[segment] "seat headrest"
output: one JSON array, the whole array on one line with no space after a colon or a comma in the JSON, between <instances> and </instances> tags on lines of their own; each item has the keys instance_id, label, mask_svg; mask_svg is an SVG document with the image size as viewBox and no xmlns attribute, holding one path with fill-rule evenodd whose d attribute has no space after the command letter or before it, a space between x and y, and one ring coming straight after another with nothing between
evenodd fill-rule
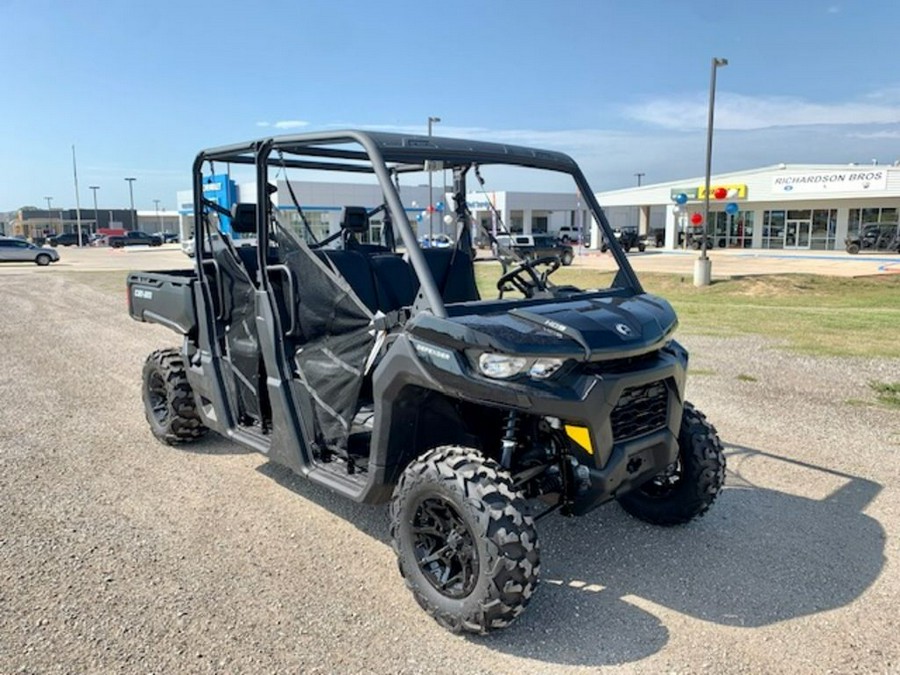
<instances>
[{"instance_id":1,"label":"seat headrest","mask_svg":"<svg viewBox=\"0 0 900 675\"><path fill-rule=\"evenodd\" d=\"M233 232L245 234L255 234L257 230L256 227L256 205L251 203L238 203L232 206L232 220L231 227Z\"/></svg>"},{"instance_id":2,"label":"seat headrest","mask_svg":"<svg viewBox=\"0 0 900 675\"><path fill-rule=\"evenodd\" d=\"M369 225L368 211L365 207L355 206L347 206L342 208L340 224L342 230L348 231L354 233L364 233L368 231Z\"/></svg>"}]
</instances>

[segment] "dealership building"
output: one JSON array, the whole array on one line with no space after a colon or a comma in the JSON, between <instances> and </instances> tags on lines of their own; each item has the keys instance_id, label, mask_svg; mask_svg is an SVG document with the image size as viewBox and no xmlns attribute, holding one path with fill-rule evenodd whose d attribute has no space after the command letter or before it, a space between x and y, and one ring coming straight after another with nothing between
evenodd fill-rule
<instances>
[{"instance_id":1,"label":"dealership building","mask_svg":"<svg viewBox=\"0 0 900 675\"><path fill-rule=\"evenodd\" d=\"M900 209L900 166L870 165L778 165L712 176L710 184L710 216L707 231L711 236L711 245L726 248L841 250L846 236L858 233L863 224L897 222ZM638 227L640 232L655 235L668 248L675 248L684 240L678 233L687 231L704 211L705 179L701 177L600 193L597 197L613 227ZM595 227L593 242L599 241Z\"/></svg>"}]
</instances>

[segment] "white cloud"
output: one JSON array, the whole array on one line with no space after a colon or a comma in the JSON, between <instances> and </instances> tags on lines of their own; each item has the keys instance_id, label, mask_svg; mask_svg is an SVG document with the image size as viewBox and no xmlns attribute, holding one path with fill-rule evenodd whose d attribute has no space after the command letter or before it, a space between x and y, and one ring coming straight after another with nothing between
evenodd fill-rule
<instances>
[{"instance_id":1,"label":"white cloud","mask_svg":"<svg viewBox=\"0 0 900 675\"><path fill-rule=\"evenodd\" d=\"M848 134L848 137L852 138L867 139L900 139L900 130L896 131L882 130L883 131L863 132L857 132Z\"/></svg>"},{"instance_id":2,"label":"white cloud","mask_svg":"<svg viewBox=\"0 0 900 675\"><path fill-rule=\"evenodd\" d=\"M309 122L305 121L297 120L283 120L279 121L276 121L272 126L278 129L288 129L304 127L309 125Z\"/></svg>"},{"instance_id":3,"label":"white cloud","mask_svg":"<svg viewBox=\"0 0 900 675\"><path fill-rule=\"evenodd\" d=\"M264 121L258 121L260 122L256 122L256 126L259 127L269 127L271 123Z\"/></svg>"},{"instance_id":4,"label":"white cloud","mask_svg":"<svg viewBox=\"0 0 900 675\"><path fill-rule=\"evenodd\" d=\"M897 100L896 89L872 93L862 102L813 103L797 97L757 97L725 93L717 95L715 114L715 124L717 130L745 130L792 126L860 124L900 124L900 104ZM660 98L624 108L624 114L628 118L665 129L678 130L704 129L707 123L708 100L705 94L691 97Z\"/></svg>"}]
</instances>

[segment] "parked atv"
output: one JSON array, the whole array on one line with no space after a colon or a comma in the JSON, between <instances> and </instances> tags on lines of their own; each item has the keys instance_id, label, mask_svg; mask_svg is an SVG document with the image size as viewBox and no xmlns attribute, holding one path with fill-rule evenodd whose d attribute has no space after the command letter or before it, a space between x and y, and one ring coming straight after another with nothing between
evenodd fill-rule
<instances>
[{"instance_id":1,"label":"parked atv","mask_svg":"<svg viewBox=\"0 0 900 675\"><path fill-rule=\"evenodd\" d=\"M845 248L848 253L857 254L863 251L894 252L900 253L900 223L876 223L864 225L859 233L849 236L845 241Z\"/></svg>"},{"instance_id":2,"label":"parked atv","mask_svg":"<svg viewBox=\"0 0 900 675\"><path fill-rule=\"evenodd\" d=\"M562 153L485 142L358 131L338 131L270 138L202 151L194 163L195 268L176 272L133 272L128 279L129 311L135 319L165 325L183 337L181 347L153 352L143 368L143 400L151 431L170 445L194 441L211 430L353 500L374 504L390 501L390 533L403 578L420 605L448 630L481 633L506 626L522 613L539 584L540 556L536 521L553 512L580 516L613 499L638 519L660 525L685 524L709 510L723 486L726 459L714 427L684 397L688 352L672 338L678 321L669 303L644 291L577 164ZM508 249L493 293L476 283L467 182L474 174L482 193L515 188L519 180L544 170L570 175L605 237L618 269L609 286L585 290L553 279L561 264L557 256L521 258ZM375 176L384 203L345 206L330 235L317 238L290 179L322 170ZM427 183L427 170L438 163L453 174L452 198L446 210L457 232L452 248L420 248L407 216L404 187ZM257 183L230 209L203 194L208 175L240 170L252 166ZM254 245L234 247L233 239L247 235ZM505 231L498 209L493 222Z\"/></svg>"}]
</instances>

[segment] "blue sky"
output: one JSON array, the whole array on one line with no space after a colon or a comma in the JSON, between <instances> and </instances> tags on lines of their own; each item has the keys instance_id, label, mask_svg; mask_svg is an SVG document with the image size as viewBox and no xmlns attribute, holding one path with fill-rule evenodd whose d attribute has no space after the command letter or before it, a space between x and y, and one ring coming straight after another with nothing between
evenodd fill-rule
<instances>
[{"instance_id":1,"label":"blue sky","mask_svg":"<svg viewBox=\"0 0 900 675\"><path fill-rule=\"evenodd\" d=\"M644 184L703 175L710 62L714 55L730 60L718 73L714 173L780 163L889 163L900 159L900 74L896 33L900 20L900 3L880 1L757 0L741 3L633 0L463 0L430 3L424 0L114 1L0 0L3 148L0 157L0 212L27 205L75 207L70 147L76 145L82 206L91 206L90 185L99 185L100 207L128 206L127 176L133 176L136 207L175 209L175 191L190 188L189 168L197 149L273 134L338 127L359 127L424 132L429 114L443 118L434 134L502 140L569 152L581 164L595 191L632 186L641 171Z\"/></svg>"}]
</instances>

